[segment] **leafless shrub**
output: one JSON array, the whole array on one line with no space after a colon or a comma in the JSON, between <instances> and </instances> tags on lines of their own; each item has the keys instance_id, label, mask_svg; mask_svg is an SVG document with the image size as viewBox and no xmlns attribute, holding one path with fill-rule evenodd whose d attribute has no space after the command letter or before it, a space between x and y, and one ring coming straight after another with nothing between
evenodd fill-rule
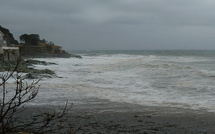
<instances>
[{"instance_id":1,"label":"leafless shrub","mask_svg":"<svg viewBox=\"0 0 215 134\"><path fill-rule=\"evenodd\" d=\"M71 108L71 106L68 106L68 102L67 101L65 105L60 111L56 112L55 110L51 113L40 113L29 122L20 124L15 123L16 121L16 115L22 113L27 108L26 103L32 101L37 96L40 86L39 81L41 80L34 80L30 82L30 83L26 81L26 78L24 74L24 71L20 72L18 67L22 66L23 69L23 62L21 66L20 64L21 60L18 60L12 70L8 71L0 76L0 125L1 131L0 133L5 134L5 133L14 131L21 130L27 131L35 133L44 133L54 131L62 128L62 124L55 124L55 121L62 118L65 114L66 115ZM11 87L13 88L7 86L9 80L10 80L13 79L14 83L14 87ZM56 127L52 127L50 126L55 126Z\"/></svg>"}]
</instances>

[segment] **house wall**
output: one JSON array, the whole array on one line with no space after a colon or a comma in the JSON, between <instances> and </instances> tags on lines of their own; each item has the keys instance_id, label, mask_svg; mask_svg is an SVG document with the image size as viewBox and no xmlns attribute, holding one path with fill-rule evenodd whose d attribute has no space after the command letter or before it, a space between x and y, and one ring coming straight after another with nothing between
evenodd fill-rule
<instances>
[{"instance_id":1,"label":"house wall","mask_svg":"<svg viewBox=\"0 0 215 134\"><path fill-rule=\"evenodd\" d=\"M4 46L4 37L3 39L4 34L0 31L0 47L3 46Z\"/></svg>"},{"instance_id":2,"label":"house wall","mask_svg":"<svg viewBox=\"0 0 215 134\"><path fill-rule=\"evenodd\" d=\"M3 54L3 50L1 46L0 49L0 54Z\"/></svg>"},{"instance_id":3,"label":"house wall","mask_svg":"<svg viewBox=\"0 0 215 134\"><path fill-rule=\"evenodd\" d=\"M3 42L3 36L0 35L0 42Z\"/></svg>"},{"instance_id":4,"label":"house wall","mask_svg":"<svg viewBox=\"0 0 215 134\"><path fill-rule=\"evenodd\" d=\"M3 47L3 61L15 61L20 57L20 53L19 48L7 47Z\"/></svg>"},{"instance_id":5,"label":"house wall","mask_svg":"<svg viewBox=\"0 0 215 134\"><path fill-rule=\"evenodd\" d=\"M2 37L0 33L0 42L3 42L3 35Z\"/></svg>"},{"instance_id":6,"label":"house wall","mask_svg":"<svg viewBox=\"0 0 215 134\"><path fill-rule=\"evenodd\" d=\"M3 42L3 38L4 34L0 31L0 41Z\"/></svg>"},{"instance_id":7,"label":"house wall","mask_svg":"<svg viewBox=\"0 0 215 134\"><path fill-rule=\"evenodd\" d=\"M3 52L3 50L1 46L0 48L0 61L4 61Z\"/></svg>"}]
</instances>

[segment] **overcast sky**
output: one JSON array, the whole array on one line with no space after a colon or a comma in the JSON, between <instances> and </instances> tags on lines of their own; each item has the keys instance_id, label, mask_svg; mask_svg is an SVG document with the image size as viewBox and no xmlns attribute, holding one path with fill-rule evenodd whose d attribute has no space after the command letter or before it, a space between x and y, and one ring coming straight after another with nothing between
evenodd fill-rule
<instances>
[{"instance_id":1,"label":"overcast sky","mask_svg":"<svg viewBox=\"0 0 215 134\"><path fill-rule=\"evenodd\" d=\"M13 33L15 38L19 41L19 36L23 34L39 34L41 39L45 38L46 40L51 41L67 50L114 50L118 49L125 50L130 49L134 50L163 49L215 49L215 0L0 0L0 25L8 29Z\"/></svg>"}]
</instances>

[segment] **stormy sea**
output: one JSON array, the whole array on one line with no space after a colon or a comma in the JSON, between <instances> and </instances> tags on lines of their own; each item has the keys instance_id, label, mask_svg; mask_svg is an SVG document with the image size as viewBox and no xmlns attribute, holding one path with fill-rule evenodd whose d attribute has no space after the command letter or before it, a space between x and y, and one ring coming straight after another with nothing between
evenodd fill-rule
<instances>
[{"instance_id":1,"label":"stormy sea","mask_svg":"<svg viewBox=\"0 0 215 134\"><path fill-rule=\"evenodd\" d=\"M157 51L72 51L72 53L80 55L84 58L80 59L76 58L41 58L35 59L44 61L58 63L46 66L42 65L36 65L35 68L43 69L47 68L56 72L57 77L51 78L45 78L41 80L41 87L38 95L36 99L28 104L32 105L60 105L67 100L78 106L86 106L84 107L95 105L95 108L104 100L111 102L123 103L147 106L155 106L181 108L197 110L203 110L211 112L215 112L215 51L208 51L204 50L198 51L184 50L172 51L174 50L164 51L161 50Z\"/></svg>"}]
</instances>

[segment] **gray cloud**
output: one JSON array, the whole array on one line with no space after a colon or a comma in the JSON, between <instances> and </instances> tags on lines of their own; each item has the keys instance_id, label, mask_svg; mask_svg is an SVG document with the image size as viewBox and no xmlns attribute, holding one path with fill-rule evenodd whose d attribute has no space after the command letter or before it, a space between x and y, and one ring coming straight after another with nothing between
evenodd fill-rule
<instances>
[{"instance_id":1,"label":"gray cloud","mask_svg":"<svg viewBox=\"0 0 215 134\"><path fill-rule=\"evenodd\" d=\"M9 29L15 36L18 39L21 34L38 33L41 37L54 42L56 44L63 46L63 48L69 50L80 49L84 50L91 49L215 49L214 41L215 29L214 11L215 2L211 0L174 0L107 0L39 0L35 1L31 0L8 0L6 1L1 1L0 10L0 25Z\"/></svg>"}]
</instances>

